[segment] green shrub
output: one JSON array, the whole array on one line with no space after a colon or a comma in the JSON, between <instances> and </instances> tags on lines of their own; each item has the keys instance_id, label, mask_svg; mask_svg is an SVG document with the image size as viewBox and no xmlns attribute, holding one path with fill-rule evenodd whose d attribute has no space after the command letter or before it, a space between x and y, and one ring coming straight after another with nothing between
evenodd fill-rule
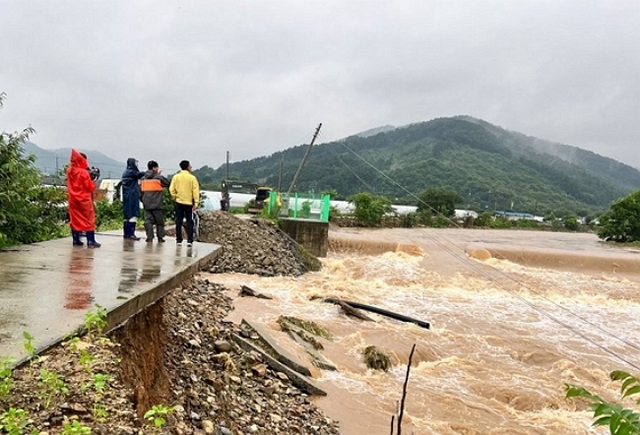
<instances>
[{"instance_id":1,"label":"green shrub","mask_svg":"<svg viewBox=\"0 0 640 435\"><path fill-rule=\"evenodd\" d=\"M486 211L484 212L478 216L474 222L475 227L476 226L485 227L490 226L491 222L493 219L493 215L490 211Z\"/></svg>"},{"instance_id":2,"label":"green shrub","mask_svg":"<svg viewBox=\"0 0 640 435\"><path fill-rule=\"evenodd\" d=\"M383 196L376 196L366 192L362 192L353 196L350 201L355 205L354 215L361 223L369 225L379 225L384 215L393 211L392 205L390 200Z\"/></svg>"},{"instance_id":3,"label":"green shrub","mask_svg":"<svg viewBox=\"0 0 640 435\"><path fill-rule=\"evenodd\" d=\"M499 229L505 229L512 228L513 225L511 220L504 216L499 216L489 222L489 226L490 228Z\"/></svg>"},{"instance_id":4,"label":"green shrub","mask_svg":"<svg viewBox=\"0 0 640 435\"><path fill-rule=\"evenodd\" d=\"M423 209L425 210L420 210L416 211L417 224L419 225L430 226L432 225L433 217L432 211L429 209Z\"/></svg>"},{"instance_id":5,"label":"green shrub","mask_svg":"<svg viewBox=\"0 0 640 435\"><path fill-rule=\"evenodd\" d=\"M46 187L41 184L42 175L34 164L35 159L33 155L25 156L22 145L35 130L28 128L21 132L10 133L4 132L0 133L0 247L24 243L31 243L48 240L62 236L64 232L64 220L66 216L66 208L63 204L66 200L66 190L56 187ZM5 95L1 93L0 98L0 108Z\"/></svg>"},{"instance_id":6,"label":"green shrub","mask_svg":"<svg viewBox=\"0 0 640 435\"><path fill-rule=\"evenodd\" d=\"M95 201L96 229L103 230L118 228L122 225L123 219L123 214L122 203L116 200L111 203L106 200Z\"/></svg>"},{"instance_id":7,"label":"green shrub","mask_svg":"<svg viewBox=\"0 0 640 435\"><path fill-rule=\"evenodd\" d=\"M576 217L574 216L568 216L563 220L563 224L564 228L570 231L577 231L579 227L579 223Z\"/></svg>"},{"instance_id":8,"label":"green shrub","mask_svg":"<svg viewBox=\"0 0 640 435\"><path fill-rule=\"evenodd\" d=\"M448 227L451 225L451 221L445 216L441 214L437 215L435 219L432 220L431 225L432 227L437 228L443 228Z\"/></svg>"},{"instance_id":9,"label":"green shrub","mask_svg":"<svg viewBox=\"0 0 640 435\"><path fill-rule=\"evenodd\" d=\"M528 219L518 219L516 222L516 226L519 228L539 228L539 224L537 221Z\"/></svg>"},{"instance_id":10,"label":"green shrub","mask_svg":"<svg viewBox=\"0 0 640 435\"><path fill-rule=\"evenodd\" d=\"M453 217L455 214L455 205L464 202L462 197L456 190L440 187L429 187L419 195L420 202L418 204L418 210L432 209L447 217Z\"/></svg>"},{"instance_id":11,"label":"green shrub","mask_svg":"<svg viewBox=\"0 0 640 435\"><path fill-rule=\"evenodd\" d=\"M617 242L635 242L640 241L640 190L639 190L613 203L610 210L601 216L599 220L602 227L597 235L602 239L610 239Z\"/></svg>"}]
</instances>

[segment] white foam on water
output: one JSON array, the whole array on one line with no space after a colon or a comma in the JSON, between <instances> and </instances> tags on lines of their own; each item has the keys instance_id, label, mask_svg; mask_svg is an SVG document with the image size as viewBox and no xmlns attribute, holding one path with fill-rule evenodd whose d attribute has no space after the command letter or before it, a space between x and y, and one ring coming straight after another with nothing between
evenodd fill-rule
<instances>
[{"instance_id":1,"label":"white foam on water","mask_svg":"<svg viewBox=\"0 0 640 435\"><path fill-rule=\"evenodd\" d=\"M325 353L339 368L339 372L322 372L318 382L333 385L341 397L335 400L356 400L371 416L371 427L382 427L398 399L404 379L408 354L412 344L417 344L407 401L408 423L415 434L528 434L551 433L605 433L591 427L591 418L572 401L564 399L563 382L575 383L615 397L616 387L608 384L607 373L615 369L631 369L598 347L595 343L635 361L640 361L640 352L614 340L611 333L635 344L640 324L640 285L625 279L608 276L596 277L547 269L522 266L502 260L490 260L492 267L519 281L509 289L480 275L460 274L445 277L422 268L422 257L398 252L388 252L377 256L338 255L322 260L324 270L297 278L284 277L262 278L237 275L211 275L210 280L235 285L244 283L275 298L259 302L264 309L245 313L271 326L283 314L314 321L327 328L335 337L325 341ZM370 314L375 322L365 322L347 317L334 305L308 299L313 296L340 298L373 305L432 323L431 330ZM368 370L363 364L362 350L372 344L388 350L398 364L387 373ZM604 329L599 330L575 317L571 312ZM378 399L369 401L362 399L369 396Z\"/></svg>"}]
</instances>

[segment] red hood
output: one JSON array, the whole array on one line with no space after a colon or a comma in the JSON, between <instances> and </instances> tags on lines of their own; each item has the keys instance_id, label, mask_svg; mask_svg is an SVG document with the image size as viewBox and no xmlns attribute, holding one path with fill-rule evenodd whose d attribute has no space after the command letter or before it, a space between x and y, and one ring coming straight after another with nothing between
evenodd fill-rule
<instances>
[{"instance_id":1,"label":"red hood","mask_svg":"<svg viewBox=\"0 0 640 435\"><path fill-rule=\"evenodd\" d=\"M88 166L87 158L86 160L79 152L72 148L71 153L71 159L70 157L72 167L82 169L86 169Z\"/></svg>"}]
</instances>

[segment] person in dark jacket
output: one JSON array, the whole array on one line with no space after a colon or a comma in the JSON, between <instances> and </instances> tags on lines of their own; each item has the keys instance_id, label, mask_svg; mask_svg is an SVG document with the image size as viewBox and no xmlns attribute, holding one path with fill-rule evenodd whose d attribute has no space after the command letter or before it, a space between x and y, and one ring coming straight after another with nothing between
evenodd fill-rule
<instances>
[{"instance_id":1,"label":"person in dark jacket","mask_svg":"<svg viewBox=\"0 0 640 435\"><path fill-rule=\"evenodd\" d=\"M135 234L136 222L140 215L140 192L139 181L146 173L138 170L138 161L134 158L127 159L127 167L123 173L121 182L123 211L124 217L124 223L123 227L124 231L123 237L127 239L136 240L141 240Z\"/></svg>"},{"instance_id":2,"label":"person in dark jacket","mask_svg":"<svg viewBox=\"0 0 640 435\"><path fill-rule=\"evenodd\" d=\"M147 163L148 169L140 183L142 201L145 212L145 218L146 242L152 242L154 237L154 226L155 224L157 237L159 242L164 242L165 233L164 224L164 196L163 191L170 186L169 180L163 176L158 163L152 160Z\"/></svg>"}]
</instances>

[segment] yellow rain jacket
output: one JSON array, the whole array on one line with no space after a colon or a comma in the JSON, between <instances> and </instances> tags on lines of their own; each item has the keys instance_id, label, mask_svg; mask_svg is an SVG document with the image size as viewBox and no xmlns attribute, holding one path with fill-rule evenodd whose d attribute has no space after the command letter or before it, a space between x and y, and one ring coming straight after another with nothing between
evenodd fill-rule
<instances>
[{"instance_id":1,"label":"yellow rain jacket","mask_svg":"<svg viewBox=\"0 0 640 435\"><path fill-rule=\"evenodd\" d=\"M173 200L179 204L190 205L198 204L200 195L199 190L199 184L197 178L188 171L183 169L172 177L170 187L170 193Z\"/></svg>"}]
</instances>

